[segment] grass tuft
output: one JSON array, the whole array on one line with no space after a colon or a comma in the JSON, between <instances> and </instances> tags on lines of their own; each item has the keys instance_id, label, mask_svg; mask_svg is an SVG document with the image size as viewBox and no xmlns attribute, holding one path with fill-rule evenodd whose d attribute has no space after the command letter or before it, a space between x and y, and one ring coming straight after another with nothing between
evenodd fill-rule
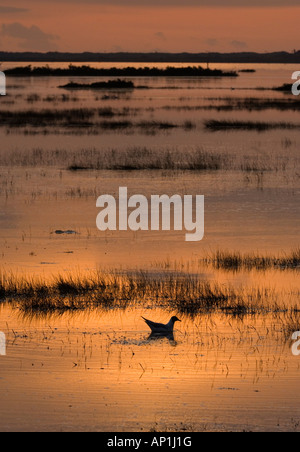
<instances>
[{"instance_id":1,"label":"grass tuft","mask_svg":"<svg viewBox=\"0 0 300 452\"><path fill-rule=\"evenodd\" d=\"M249 254L243 254L239 252L221 251L217 251L211 258L205 259L205 262L213 265L216 269L220 269L232 271L233 270L237 271L242 270L261 270L276 269L285 270L287 269L296 270L300 269L300 248L297 248L289 254L278 256L263 256L255 253Z\"/></svg>"},{"instance_id":2,"label":"grass tuft","mask_svg":"<svg viewBox=\"0 0 300 452\"><path fill-rule=\"evenodd\" d=\"M206 129L213 131L218 131L227 130L225 131L240 130L255 131L262 132L270 130L283 129L300 129L300 124L289 123L281 122L270 122L248 121L226 120L206 120L205 125Z\"/></svg>"}]
</instances>

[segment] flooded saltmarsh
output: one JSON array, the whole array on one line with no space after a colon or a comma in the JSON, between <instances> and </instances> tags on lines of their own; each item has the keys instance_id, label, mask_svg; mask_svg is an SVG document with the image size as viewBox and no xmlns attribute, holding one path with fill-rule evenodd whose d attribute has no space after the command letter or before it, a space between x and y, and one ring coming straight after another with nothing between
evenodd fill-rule
<instances>
[{"instance_id":1,"label":"flooded saltmarsh","mask_svg":"<svg viewBox=\"0 0 300 452\"><path fill-rule=\"evenodd\" d=\"M299 357L292 353L293 333L300 330L299 300L299 102L293 95L272 89L290 81L295 66L281 65L220 65L225 71L256 70L240 73L238 77L134 77L131 82L144 89L62 89L68 83L87 85L99 82L98 77L7 77L7 97L0 97L0 204L0 329L6 336L6 356L0 356L1 430L99 431L164 431L299 430ZM96 199L105 193L117 197L120 187L127 187L129 195L200 195L205 195L205 238L199 243L186 243L184 231L99 231L96 227ZM174 338L151 339L141 316L160 322L168 322L173 314L183 321L175 327ZM207 121L214 121L214 129L206 127ZM115 77L101 77L100 82L107 82Z\"/></svg>"},{"instance_id":2,"label":"flooded saltmarsh","mask_svg":"<svg viewBox=\"0 0 300 452\"><path fill-rule=\"evenodd\" d=\"M151 431L298 431L299 407L297 393L299 361L291 352L291 343L282 340L282 322L269 317L230 318L222 315L210 316L202 315L192 320L183 317L179 329L175 330L173 341L166 338L151 339L140 315L150 315L153 319L168 320L170 315L158 309L149 311L137 308L124 311L68 314L58 317L25 319L7 306L1 308L1 328L7 336L7 357L1 357L1 376L0 383L2 396L1 423L3 431Z\"/></svg>"}]
</instances>

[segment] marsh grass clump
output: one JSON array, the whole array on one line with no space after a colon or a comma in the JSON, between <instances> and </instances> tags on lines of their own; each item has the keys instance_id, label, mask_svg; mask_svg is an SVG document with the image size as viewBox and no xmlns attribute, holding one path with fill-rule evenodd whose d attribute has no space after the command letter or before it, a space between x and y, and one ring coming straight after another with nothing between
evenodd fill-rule
<instances>
[{"instance_id":1,"label":"marsh grass clump","mask_svg":"<svg viewBox=\"0 0 300 452\"><path fill-rule=\"evenodd\" d=\"M253 112L254 111L276 110L283 111L299 111L300 107L300 102L291 98L283 99L270 99L248 98L219 97L221 98L208 98L209 104L191 105L166 105L160 108L164 110L187 111L191 112L196 111L215 111L222 112L245 111Z\"/></svg>"},{"instance_id":2,"label":"marsh grass clump","mask_svg":"<svg viewBox=\"0 0 300 452\"><path fill-rule=\"evenodd\" d=\"M72 90L105 90L126 89L130 89L131 90L135 88L135 86L133 82L119 79L115 80L110 80L106 82L97 82L89 84L83 84L71 82L65 85L58 87L60 88Z\"/></svg>"},{"instance_id":3,"label":"marsh grass clump","mask_svg":"<svg viewBox=\"0 0 300 452\"><path fill-rule=\"evenodd\" d=\"M65 133L78 134L99 134L108 131L139 130L143 132L164 131L180 128L189 131L197 126L192 123L186 123L181 124L168 121L141 120L136 122L128 119L114 119L114 117L125 117L137 115L138 109L132 109L124 108L120 110L108 108L81 108L59 109L23 110L18 111L0 110L0 127L7 127L8 133L12 133L14 129L20 130L25 134L48 134L52 133L59 134ZM100 122L97 118L101 118Z\"/></svg>"},{"instance_id":4,"label":"marsh grass clump","mask_svg":"<svg viewBox=\"0 0 300 452\"><path fill-rule=\"evenodd\" d=\"M274 301L276 297L272 291L267 289L255 289L235 288L229 284L220 284L207 281L196 275L177 272L150 273L145 271L125 272L106 272L97 271L82 275L60 275L47 281L14 276L2 273L0 290L2 303L8 302L21 311L33 315L45 315L50 313L81 310L106 309L122 309L132 306L160 307L167 310L171 310L189 316L194 316L201 313L221 312L227 315L237 316L261 314L277 309Z\"/></svg>"},{"instance_id":5,"label":"marsh grass clump","mask_svg":"<svg viewBox=\"0 0 300 452\"><path fill-rule=\"evenodd\" d=\"M105 107L107 108L102 108L98 109L98 115L101 117L106 117L111 118L115 116L116 114L112 108L110 107Z\"/></svg>"},{"instance_id":6,"label":"marsh grass clump","mask_svg":"<svg viewBox=\"0 0 300 452\"><path fill-rule=\"evenodd\" d=\"M72 276L72 275L67 278L60 275L55 280L53 289L63 296L66 295L77 295L91 291L93 286L89 280L85 279L80 280L80 278Z\"/></svg>"},{"instance_id":7,"label":"marsh grass clump","mask_svg":"<svg viewBox=\"0 0 300 452\"><path fill-rule=\"evenodd\" d=\"M9 302L25 313L40 315L57 312L62 313L66 311L87 310L99 307L104 309L109 308L125 307L130 299L131 294L125 289L118 276L95 272L88 275L59 275L47 281L42 281L38 279L22 277L15 275L8 275L3 272L1 276L0 289L1 299L2 303Z\"/></svg>"},{"instance_id":8,"label":"marsh grass clump","mask_svg":"<svg viewBox=\"0 0 300 452\"><path fill-rule=\"evenodd\" d=\"M275 156L271 154L257 155L240 155L230 154L226 152L208 151L200 147L193 147L187 150L174 147L157 146L153 147L134 146L123 149L117 148L102 149L90 148L83 148L75 150L59 149L52 149L48 150L40 148L25 150L15 150L9 153L0 153L0 166L40 167L53 166L63 167L70 171L96 170L121 171L163 170L178 171L239 171L261 175L266 172L283 172L297 163L294 158L286 155L282 156ZM109 109L100 113L107 116L115 113ZM120 122L113 127L127 127L127 122ZM107 127L111 127L110 121L107 121Z\"/></svg>"},{"instance_id":9,"label":"marsh grass clump","mask_svg":"<svg viewBox=\"0 0 300 452\"><path fill-rule=\"evenodd\" d=\"M94 109L84 108L77 109L55 109L8 111L0 110L0 126L19 127L29 126L36 127L49 127L57 126L58 124L62 125L79 124L88 120L94 117L96 112Z\"/></svg>"},{"instance_id":10,"label":"marsh grass clump","mask_svg":"<svg viewBox=\"0 0 300 452\"><path fill-rule=\"evenodd\" d=\"M292 251L285 261L286 262L288 263L289 267L294 268L299 268L300 266L300 247L295 250Z\"/></svg>"},{"instance_id":11,"label":"marsh grass clump","mask_svg":"<svg viewBox=\"0 0 300 452\"><path fill-rule=\"evenodd\" d=\"M145 129L150 128L165 130L181 127L185 128L185 123L181 126L177 125L179 124L172 123L168 121L160 121L162 122L156 121L142 121L137 124L139 128Z\"/></svg>"},{"instance_id":12,"label":"marsh grass clump","mask_svg":"<svg viewBox=\"0 0 300 452\"><path fill-rule=\"evenodd\" d=\"M292 335L296 332L300 331L300 311L299 307L296 306L294 307L283 314L283 317L280 318L281 327L285 338L285 340L290 341L292 340Z\"/></svg>"},{"instance_id":13,"label":"marsh grass clump","mask_svg":"<svg viewBox=\"0 0 300 452\"><path fill-rule=\"evenodd\" d=\"M299 100L289 99L291 98L285 99L261 99L249 98L242 100L238 100L232 103L233 109L237 110L258 111L270 110L289 111L287 110L298 111L300 108L300 104Z\"/></svg>"},{"instance_id":14,"label":"marsh grass clump","mask_svg":"<svg viewBox=\"0 0 300 452\"><path fill-rule=\"evenodd\" d=\"M35 295L29 298L24 298L16 302L18 309L25 314L29 316L37 316L41 317L46 316L50 314L62 314L66 312L70 312L83 311L87 308L80 298L70 295L67 297L62 297L55 294L51 294L47 293L42 297Z\"/></svg>"},{"instance_id":15,"label":"marsh grass clump","mask_svg":"<svg viewBox=\"0 0 300 452\"><path fill-rule=\"evenodd\" d=\"M72 102L77 102L79 101L78 97L74 96L71 96L67 94L57 95L50 95L50 94L48 95L42 99L43 102L48 103L56 103L63 102L61 103Z\"/></svg>"},{"instance_id":16,"label":"marsh grass clump","mask_svg":"<svg viewBox=\"0 0 300 452\"><path fill-rule=\"evenodd\" d=\"M34 103L39 102L41 101L41 97L37 94L33 93L34 94L29 94L26 99L27 102L30 103Z\"/></svg>"},{"instance_id":17,"label":"marsh grass clump","mask_svg":"<svg viewBox=\"0 0 300 452\"><path fill-rule=\"evenodd\" d=\"M217 153L210 153L202 151L203 152L199 151L190 156L187 156L188 164L188 169L195 171L210 171L225 170L231 167L233 163L234 159L231 155L227 154Z\"/></svg>"},{"instance_id":18,"label":"marsh grass clump","mask_svg":"<svg viewBox=\"0 0 300 452\"><path fill-rule=\"evenodd\" d=\"M241 73L256 73L256 70L254 69L242 69L237 72Z\"/></svg>"},{"instance_id":19,"label":"marsh grass clump","mask_svg":"<svg viewBox=\"0 0 300 452\"><path fill-rule=\"evenodd\" d=\"M171 294L169 301L170 305L180 313L191 315L199 314L200 312L217 311L224 308L235 301L237 297L237 291L231 287L223 287L217 284L212 284L205 281L200 281L196 278L191 277L187 281L186 277L183 284L176 285L176 289Z\"/></svg>"},{"instance_id":20,"label":"marsh grass clump","mask_svg":"<svg viewBox=\"0 0 300 452\"><path fill-rule=\"evenodd\" d=\"M0 110L1 127L9 126L11 128L23 128L27 126L38 128L45 128L50 129L54 127L62 127L66 128L72 126L91 127L96 126L104 129L109 127L113 129L123 127L125 126L121 123L117 124L110 122L97 123L97 117L104 118L112 118L116 116L120 116L123 117L136 114L136 110L125 108L119 110L108 107L102 108L80 108L58 109L50 109L15 111ZM125 124L126 127L134 127L133 123L127 121Z\"/></svg>"},{"instance_id":21,"label":"marsh grass clump","mask_svg":"<svg viewBox=\"0 0 300 452\"><path fill-rule=\"evenodd\" d=\"M205 109L214 109L220 111L241 111L243 110L252 112L253 111L275 110L284 111L298 111L300 108L300 104L299 100L290 98L278 99L271 99L249 98L241 98L243 99L235 98L221 98L217 100L224 103L222 104L218 104L205 107Z\"/></svg>"},{"instance_id":22,"label":"marsh grass clump","mask_svg":"<svg viewBox=\"0 0 300 452\"><path fill-rule=\"evenodd\" d=\"M217 283L213 283L205 281L202 281L197 284L195 292L189 290L184 294L179 294L170 301L170 305L179 312L191 316L197 315L200 313L220 312L226 315L235 316L239 316L265 314L275 309L275 301L276 297L274 292L270 289L254 288L250 289L240 288L236 288L230 285L222 285Z\"/></svg>"},{"instance_id":23,"label":"marsh grass clump","mask_svg":"<svg viewBox=\"0 0 300 452\"><path fill-rule=\"evenodd\" d=\"M0 274L0 299L3 300L17 296L26 297L30 297L35 295L40 296L47 294L49 290L47 285L42 279L30 277L20 276L16 274L9 272L5 272L1 271Z\"/></svg>"},{"instance_id":24,"label":"marsh grass clump","mask_svg":"<svg viewBox=\"0 0 300 452\"><path fill-rule=\"evenodd\" d=\"M105 121L101 121L99 124L99 127L104 130L109 130L113 131L115 130L130 129L133 127L133 123L131 121L127 120L122 120L124 121L118 120L110 121L106 120Z\"/></svg>"},{"instance_id":25,"label":"marsh grass clump","mask_svg":"<svg viewBox=\"0 0 300 452\"><path fill-rule=\"evenodd\" d=\"M214 268L232 271L248 270L259 270L257 271L273 269L286 270L295 270L300 269L300 247L288 254L277 256L265 256L253 253L249 254L243 254L239 252L222 251L218 251L211 257L204 260L205 262L214 266Z\"/></svg>"},{"instance_id":26,"label":"marsh grass clump","mask_svg":"<svg viewBox=\"0 0 300 452\"><path fill-rule=\"evenodd\" d=\"M229 131L235 130L264 132L269 130L288 129L300 129L300 124L289 123L283 122L268 122L250 121L228 120L208 120L204 123L206 129L213 131L220 131L224 130Z\"/></svg>"},{"instance_id":27,"label":"marsh grass clump","mask_svg":"<svg viewBox=\"0 0 300 452\"><path fill-rule=\"evenodd\" d=\"M186 154L176 150L154 149L139 147L135 147L122 151L116 149L96 155L89 162L87 158L83 160L79 159L71 164L68 169L72 171L81 170L117 170L121 171L148 170L171 170L176 171L180 170L195 171L214 171L229 168L233 161L233 157L225 154L217 153L212 154L201 149L196 149Z\"/></svg>"}]
</instances>

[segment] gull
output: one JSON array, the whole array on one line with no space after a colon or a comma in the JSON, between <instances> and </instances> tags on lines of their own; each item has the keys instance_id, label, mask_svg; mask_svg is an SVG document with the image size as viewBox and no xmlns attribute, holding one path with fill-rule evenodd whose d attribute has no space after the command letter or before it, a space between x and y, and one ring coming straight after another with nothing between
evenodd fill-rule
<instances>
[{"instance_id":1,"label":"gull","mask_svg":"<svg viewBox=\"0 0 300 452\"><path fill-rule=\"evenodd\" d=\"M173 334L174 326L177 321L182 322L177 317L173 316L169 322L165 325L160 323L156 323L146 319L142 316L143 319L150 328L153 334L160 334L164 335Z\"/></svg>"}]
</instances>

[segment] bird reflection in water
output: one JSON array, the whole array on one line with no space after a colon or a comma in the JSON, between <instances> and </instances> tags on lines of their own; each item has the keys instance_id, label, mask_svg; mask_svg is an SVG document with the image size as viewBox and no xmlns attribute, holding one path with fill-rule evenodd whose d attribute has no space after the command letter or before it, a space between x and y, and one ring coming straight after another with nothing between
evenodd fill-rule
<instances>
[{"instance_id":1,"label":"bird reflection in water","mask_svg":"<svg viewBox=\"0 0 300 452\"><path fill-rule=\"evenodd\" d=\"M162 341L165 339L167 339L172 346L177 346L178 343L177 342L174 337L174 335L172 332L164 333L154 333L152 332L149 337L148 336L147 342Z\"/></svg>"}]
</instances>

